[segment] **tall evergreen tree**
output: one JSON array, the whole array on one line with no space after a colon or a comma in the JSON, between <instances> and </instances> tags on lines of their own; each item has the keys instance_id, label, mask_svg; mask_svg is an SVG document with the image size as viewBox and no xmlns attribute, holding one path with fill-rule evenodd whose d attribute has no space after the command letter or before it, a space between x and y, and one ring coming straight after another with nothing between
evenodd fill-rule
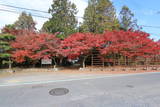
<instances>
[{"instance_id":1,"label":"tall evergreen tree","mask_svg":"<svg viewBox=\"0 0 160 107\"><path fill-rule=\"evenodd\" d=\"M9 68L11 68L11 62L12 64L11 59L11 51L12 49L9 42L10 42L15 39L15 36L14 36L10 34L0 34L0 65L7 64L9 65Z\"/></svg>"},{"instance_id":2,"label":"tall evergreen tree","mask_svg":"<svg viewBox=\"0 0 160 107\"><path fill-rule=\"evenodd\" d=\"M36 29L35 26L36 24L33 19L31 15L32 14L28 14L24 12L22 12L18 19L14 24L14 27L17 29L23 29L28 30L32 30L32 31Z\"/></svg>"},{"instance_id":3,"label":"tall evergreen tree","mask_svg":"<svg viewBox=\"0 0 160 107\"><path fill-rule=\"evenodd\" d=\"M75 30L77 26L77 20L75 16L77 13L76 5L73 3L72 3L68 0L53 0L53 5L52 3L50 10L49 8L49 13L52 15L52 19L51 17L47 22L45 22L42 28L42 31L49 32L49 33L53 33L60 32L60 35L63 37L65 37L70 34L74 32L75 32Z\"/></svg>"},{"instance_id":4,"label":"tall evergreen tree","mask_svg":"<svg viewBox=\"0 0 160 107\"><path fill-rule=\"evenodd\" d=\"M126 30L132 29L133 30L138 30L141 28L137 25L137 21L138 20L134 19L134 15L131 11L127 6L123 6L120 12L119 18L120 24L121 29Z\"/></svg>"},{"instance_id":5,"label":"tall evergreen tree","mask_svg":"<svg viewBox=\"0 0 160 107\"><path fill-rule=\"evenodd\" d=\"M88 6L85 10L84 19L83 25L82 23L81 29L85 32L86 32L103 33L105 29L106 30L111 30L118 29L119 27L119 23L117 18L116 15L115 9L111 1L109 0L89 0L88 2Z\"/></svg>"}]
</instances>

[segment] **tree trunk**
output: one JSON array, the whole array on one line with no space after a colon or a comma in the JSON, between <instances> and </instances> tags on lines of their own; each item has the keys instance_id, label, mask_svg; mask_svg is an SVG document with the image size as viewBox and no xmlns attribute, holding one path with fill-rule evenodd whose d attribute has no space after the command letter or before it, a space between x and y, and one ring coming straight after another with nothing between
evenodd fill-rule
<instances>
[{"instance_id":1,"label":"tree trunk","mask_svg":"<svg viewBox=\"0 0 160 107\"><path fill-rule=\"evenodd\" d=\"M8 62L9 66L9 69L13 68L12 67L12 63L10 57L9 58L9 64Z\"/></svg>"},{"instance_id":2,"label":"tree trunk","mask_svg":"<svg viewBox=\"0 0 160 107\"><path fill-rule=\"evenodd\" d=\"M146 58L146 69L147 71L149 67L148 66L148 58Z\"/></svg>"},{"instance_id":3,"label":"tree trunk","mask_svg":"<svg viewBox=\"0 0 160 107\"><path fill-rule=\"evenodd\" d=\"M62 64L63 58L64 57L60 58L60 62L59 62L61 66Z\"/></svg>"},{"instance_id":4,"label":"tree trunk","mask_svg":"<svg viewBox=\"0 0 160 107\"><path fill-rule=\"evenodd\" d=\"M33 66L31 67L35 68L36 64L36 61L33 61Z\"/></svg>"},{"instance_id":5,"label":"tree trunk","mask_svg":"<svg viewBox=\"0 0 160 107\"><path fill-rule=\"evenodd\" d=\"M118 55L118 66L122 65L121 64L121 55Z\"/></svg>"},{"instance_id":6,"label":"tree trunk","mask_svg":"<svg viewBox=\"0 0 160 107\"><path fill-rule=\"evenodd\" d=\"M135 71L137 71L137 60L135 60Z\"/></svg>"},{"instance_id":7,"label":"tree trunk","mask_svg":"<svg viewBox=\"0 0 160 107\"><path fill-rule=\"evenodd\" d=\"M56 68L57 64L55 58L56 57L53 58L54 62L54 68Z\"/></svg>"},{"instance_id":8,"label":"tree trunk","mask_svg":"<svg viewBox=\"0 0 160 107\"><path fill-rule=\"evenodd\" d=\"M83 68L85 68L85 63L87 56L85 56L83 60Z\"/></svg>"},{"instance_id":9,"label":"tree trunk","mask_svg":"<svg viewBox=\"0 0 160 107\"><path fill-rule=\"evenodd\" d=\"M127 58L128 57L124 56L125 60L125 67L127 64Z\"/></svg>"},{"instance_id":10,"label":"tree trunk","mask_svg":"<svg viewBox=\"0 0 160 107\"><path fill-rule=\"evenodd\" d=\"M116 60L114 52L113 54L113 59L114 63L113 66L117 65L116 64Z\"/></svg>"}]
</instances>

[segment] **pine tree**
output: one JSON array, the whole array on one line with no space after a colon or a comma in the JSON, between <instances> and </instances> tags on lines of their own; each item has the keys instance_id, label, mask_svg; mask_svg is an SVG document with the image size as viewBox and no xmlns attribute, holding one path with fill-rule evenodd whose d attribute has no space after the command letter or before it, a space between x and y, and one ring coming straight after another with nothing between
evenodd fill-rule
<instances>
[{"instance_id":1,"label":"pine tree","mask_svg":"<svg viewBox=\"0 0 160 107\"><path fill-rule=\"evenodd\" d=\"M116 15L115 9L111 1L109 0L89 0L88 5L88 6L85 10L84 18L84 22L81 27L81 30L82 28L84 32L91 32L98 33L102 33L106 30L111 30L118 29L119 27L119 23L117 18Z\"/></svg>"},{"instance_id":2,"label":"pine tree","mask_svg":"<svg viewBox=\"0 0 160 107\"><path fill-rule=\"evenodd\" d=\"M28 14L24 12L22 12L18 19L14 24L14 27L17 29L23 29L28 30L32 30L32 31L36 29L35 26L36 24L33 19L31 15L32 14Z\"/></svg>"},{"instance_id":3,"label":"pine tree","mask_svg":"<svg viewBox=\"0 0 160 107\"><path fill-rule=\"evenodd\" d=\"M96 20L96 10L97 0L89 0L88 2L88 6L85 10L84 18L84 22L83 23L81 27L80 25L80 29L84 32L96 32L96 29L97 25L96 27L97 24L95 20Z\"/></svg>"},{"instance_id":4,"label":"pine tree","mask_svg":"<svg viewBox=\"0 0 160 107\"><path fill-rule=\"evenodd\" d=\"M75 28L77 27L77 20L75 16L77 13L76 5L73 3L72 3L68 0L53 0L53 5L52 3L50 10L49 8L49 13L52 15L52 19L51 17L47 22L45 22L42 28L42 31L49 32L49 33L53 33L60 32L60 36L65 37L70 34L75 32Z\"/></svg>"},{"instance_id":5,"label":"pine tree","mask_svg":"<svg viewBox=\"0 0 160 107\"><path fill-rule=\"evenodd\" d=\"M14 36L10 34L0 34L0 59L1 65L5 64L9 64L9 68L11 68L11 62L12 64L11 59L11 51L12 49L9 42L10 42L15 39L15 36Z\"/></svg>"},{"instance_id":6,"label":"pine tree","mask_svg":"<svg viewBox=\"0 0 160 107\"><path fill-rule=\"evenodd\" d=\"M137 21L138 20L134 19L134 15L131 11L127 6L123 6L120 12L119 19L120 17L120 25L121 29L126 30L132 29L133 30L138 30L141 28L137 25Z\"/></svg>"}]
</instances>

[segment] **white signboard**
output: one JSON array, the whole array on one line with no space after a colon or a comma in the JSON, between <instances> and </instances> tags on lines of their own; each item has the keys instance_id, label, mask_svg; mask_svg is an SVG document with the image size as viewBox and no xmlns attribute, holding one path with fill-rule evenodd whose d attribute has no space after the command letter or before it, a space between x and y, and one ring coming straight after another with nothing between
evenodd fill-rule
<instances>
[{"instance_id":1,"label":"white signboard","mask_svg":"<svg viewBox=\"0 0 160 107\"><path fill-rule=\"evenodd\" d=\"M48 64L52 64L52 59L41 59L41 64L45 64L43 65Z\"/></svg>"}]
</instances>

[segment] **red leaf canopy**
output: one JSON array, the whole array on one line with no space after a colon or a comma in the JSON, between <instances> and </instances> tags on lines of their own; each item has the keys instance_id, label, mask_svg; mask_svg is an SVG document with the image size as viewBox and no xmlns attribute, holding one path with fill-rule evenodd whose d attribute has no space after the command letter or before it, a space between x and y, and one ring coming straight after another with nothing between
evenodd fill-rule
<instances>
[{"instance_id":1,"label":"red leaf canopy","mask_svg":"<svg viewBox=\"0 0 160 107\"><path fill-rule=\"evenodd\" d=\"M30 32L28 33L26 33L22 35L17 36L16 40L10 45L15 49L12 55L15 61L18 62L24 62L25 60L25 58L29 58L33 60L38 60L42 58L50 58L54 56L57 56L58 54L58 50L60 45L58 44L60 44L60 40L53 35L49 34L41 34Z\"/></svg>"},{"instance_id":2,"label":"red leaf canopy","mask_svg":"<svg viewBox=\"0 0 160 107\"><path fill-rule=\"evenodd\" d=\"M82 55L86 55L90 54L90 53L93 48L100 47L103 42L103 38L102 35L97 35L90 33L76 33L71 35L63 41L61 45L62 49L62 53L63 53L62 55L69 58L70 59L74 59Z\"/></svg>"},{"instance_id":3,"label":"red leaf canopy","mask_svg":"<svg viewBox=\"0 0 160 107\"><path fill-rule=\"evenodd\" d=\"M125 56L132 57L142 56L143 57L151 57L153 55L157 54L159 50L157 43L150 39L149 38L149 34L145 33L146 32L134 31L136 32L130 31L107 31L103 34L104 38L104 40L107 44L109 42L110 44L105 47L102 50L101 48L101 53L102 55L106 55L112 53L118 53Z\"/></svg>"}]
</instances>

